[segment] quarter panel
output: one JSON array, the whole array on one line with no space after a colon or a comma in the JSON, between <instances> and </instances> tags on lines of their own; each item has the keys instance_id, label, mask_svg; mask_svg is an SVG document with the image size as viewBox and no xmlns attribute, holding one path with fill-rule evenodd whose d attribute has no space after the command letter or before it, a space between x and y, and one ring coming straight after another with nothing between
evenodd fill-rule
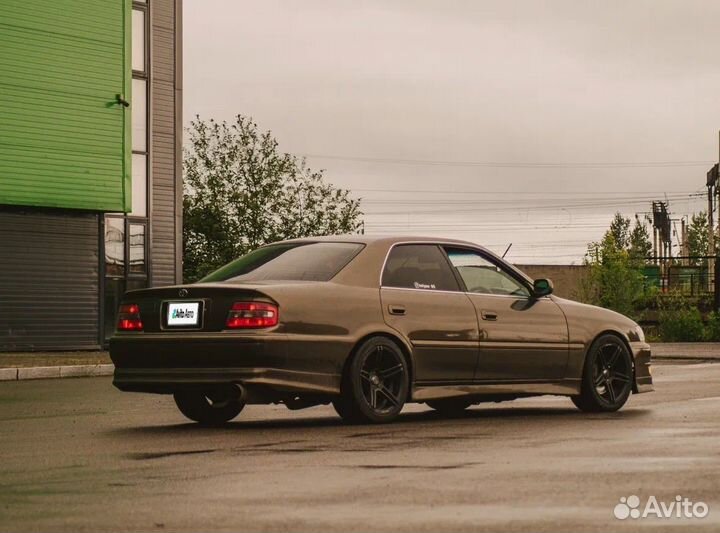
<instances>
[{"instance_id":1,"label":"quarter panel","mask_svg":"<svg viewBox=\"0 0 720 533\"><path fill-rule=\"evenodd\" d=\"M280 326L277 331L286 335L288 344L288 356L293 369L341 374L346 359L357 342L368 334L389 331L383 320L378 288L349 286L331 282L319 282L292 286L268 286L262 291L278 302L280 310Z\"/></svg>"}]
</instances>

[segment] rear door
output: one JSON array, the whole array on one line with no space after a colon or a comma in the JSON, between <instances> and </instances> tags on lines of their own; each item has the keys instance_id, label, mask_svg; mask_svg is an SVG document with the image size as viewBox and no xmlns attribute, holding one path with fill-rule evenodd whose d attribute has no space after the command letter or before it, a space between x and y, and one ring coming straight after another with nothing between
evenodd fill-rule
<instances>
[{"instance_id":1,"label":"rear door","mask_svg":"<svg viewBox=\"0 0 720 533\"><path fill-rule=\"evenodd\" d=\"M455 382L469 382L473 379L478 357L478 327L474 307L467 295L462 292L445 255L437 244L401 244L393 247L386 262L381 282L381 302L386 323L410 340L413 352L415 381L420 383Z\"/></svg>"},{"instance_id":2,"label":"rear door","mask_svg":"<svg viewBox=\"0 0 720 533\"><path fill-rule=\"evenodd\" d=\"M565 375L568 358L568 334L566 320L559 306L548 297L532 298L529 287L510 269L488 254L475 250L458 247L445 247L448 258L463 282L477 313L480 339L480 352L475 379L479 381L552 381L562 379Z\"/></svg>"}]
</instances>

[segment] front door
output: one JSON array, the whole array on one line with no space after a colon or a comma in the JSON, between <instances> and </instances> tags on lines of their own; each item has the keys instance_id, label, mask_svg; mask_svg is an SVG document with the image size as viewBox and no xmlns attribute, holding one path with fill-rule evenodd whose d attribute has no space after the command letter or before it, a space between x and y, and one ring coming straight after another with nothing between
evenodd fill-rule
<instances>
[{"instance_id":1,"label":"front door","mask_svg":"<svg viewBox=\"0 0 720 533\"><path fill-rule=\"evenodd\" d=\"M568 334L566 320L559 306L549 297L533 298L530 293L530 287L508 267L490 255L471 249L446 247L445 250L450 261L464 283L468 295L476 310L480 337L480 353L474 379L481 382L536 381L554 381L564 378L568 359Z\"/></svg>"},{"instance_id":2,"label":"front door","mask_svg":"<svg viewBox=\"0 0 720 533\"><path fill-rule=\"evenodd\" d=\"M414 378L417 384L469 382L474 378L478 355L478 326L474 307L467 295L462 291L442 250L436 244L404 244L395 246L390 252L383 274L381 290L381 302L386 323L410 341L413 350Z\"/></svg>"}]
</instances>

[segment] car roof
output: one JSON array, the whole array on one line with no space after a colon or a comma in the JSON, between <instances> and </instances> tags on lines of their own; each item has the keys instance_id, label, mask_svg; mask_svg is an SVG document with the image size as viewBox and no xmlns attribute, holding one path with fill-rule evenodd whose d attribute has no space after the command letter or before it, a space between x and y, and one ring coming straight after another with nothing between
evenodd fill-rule
<instances>
[{"instance_id":1,"label":"car roof","mask_svg":"<svg viewBox=\"0 0 720 533\"><path fill-rule=\"evenodd\" d=\"M449 238L422 236L405 235L383 236L361 235L349 234L347 235L337 235L327 236L307 237L292 239L279 242L347 242L365 244L381 244L390 245L408 242L420 242L437 243L454 244L476 248L485 249L484 247L473 242Z\"/></svg>"}]
</instances>

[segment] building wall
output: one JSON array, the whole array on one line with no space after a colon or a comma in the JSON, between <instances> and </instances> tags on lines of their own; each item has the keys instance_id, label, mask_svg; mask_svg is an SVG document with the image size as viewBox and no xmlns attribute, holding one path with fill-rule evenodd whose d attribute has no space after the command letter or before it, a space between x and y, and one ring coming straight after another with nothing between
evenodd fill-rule
<instances>
[{"instance_id":1,"label":"building wall","mask_svg":"<svg viewBox=\"0 0 720 533\"><path fill-rule=\"evenodd\" d=\"M182 115L181 28L181 12L179 0L150 0L151 24L152 75L151 84L151 166L152 170L151 213L151 285L164 285L182 282L181 258L182 210L182 170L181 165Z\"/></svg>"},{"instance_id":2,"label":"building wall","mask_svg":"<svg viewBox=\"0 0 720 533\"><path fill-rule=\"evenodd\" d=\"M90 0L83 2L51 2L47 0L3 0L0 4L0 185L0 204L72 208L99 211L125 211L130 209L130 111L117 102L117 95L130 99L129 43L125 36L129 29L130 0Z\"/></svg>"},{"instance_id":3,"label":"building wall","mask_svg":"<svg viewBox=\"0 0 720 533\"><path fill-rule=\"evenodd\" d=\"M581 281L586 274L587 267L583 265L515 265L533 279L543 278L547 278L551 279L554 285L554 294L564 298L575 299L580 285Z\"/></svg>"},{"instance_id":4,"label":"building wall","mask_svg":"<svg viewBox=\"0 0 720 533\"><path fill-rule=\"evenodd\" d=\"M87 0L59 3L53 0L1 0L0 5L0 249L0 351L98 348L112 331L118 304L124 290L181 282L182 183L181 178L182 101L181 0Z\"/></svg>"}]
</instances>

